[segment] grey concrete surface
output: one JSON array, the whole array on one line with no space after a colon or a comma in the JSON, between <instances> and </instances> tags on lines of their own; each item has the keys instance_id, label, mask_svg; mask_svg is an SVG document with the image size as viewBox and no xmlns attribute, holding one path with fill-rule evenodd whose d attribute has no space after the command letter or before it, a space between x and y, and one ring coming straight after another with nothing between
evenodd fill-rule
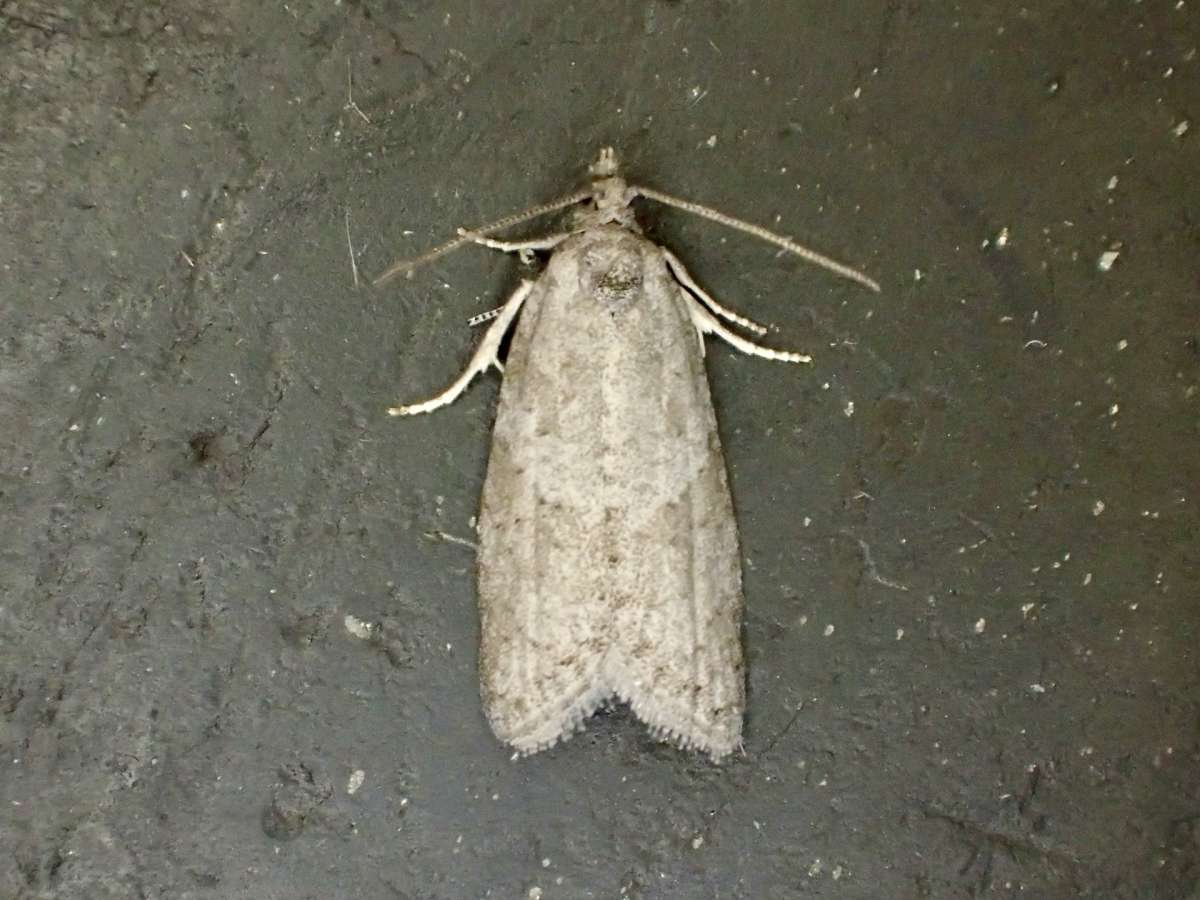
<instances>
[{"instance_id":1,"label":"grey concrete surface","mask_svg":"<svg viewBox=\"0 0 1200 900\"><path fill-rule=\"evenodd\" d=\"M2 898L1194 898L1200 896L1200 668L1197 663L1200 391L1200 59L1196 3L1160 0L1083 3L753 2L71 2L0 2L0 882ZM772 343L813 352L812 367L774 365L710 345L709 368L744 546L750 695L745 754L723 766L653 742L624 709L608 710L565 746L515 762L490 734L478 708L472 549L439 536L469 538L485 465L498 380L489 375L454 406L417 421L386 418L387 405L425 396L456 374L477 337L466 318L497 304L521 272L516 260L467 248L382 291L367 283L393 259L576 186L598 146L612 143L633 178L775 228L864 268L884 285L877 297L714 224L645 204L644 223L719 300L772 325Z\"/></svg>"}]
</instances>

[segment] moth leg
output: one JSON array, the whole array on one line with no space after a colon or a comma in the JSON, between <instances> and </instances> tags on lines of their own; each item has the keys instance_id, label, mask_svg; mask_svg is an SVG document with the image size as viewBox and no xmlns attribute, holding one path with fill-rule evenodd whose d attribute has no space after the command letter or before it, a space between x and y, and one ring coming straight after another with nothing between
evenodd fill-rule
<instances>
[{"instance_id":1,"label":"moth leg","mask_svg":"<svg viewBox=\"0 0 1200 900\"><path fill-rule=\"evenodd\" d=\"M475 315L469 318L467 323L469 327L474 327L489 321L493 320L499 316L503 310L503 307L498 307Z\"/></svg>"},{"instance_id":2,"label":"moth leg","mask_svg":"<svg viewBox=\"0 0 1200 900\"><path fill-rule=\"evenodd\" d=\"M671 271L679 282L709 308L715 314L744 327L757 334L762 335L767 333L767 329L763 326L724 307L709 295L694 281L681 262L671 251L664 248L660 248Z\"/></svg>"},{"instance_id":3,"label":"moth leg","mask_svg":"<svg viewBox=\"0 0 1200 900\"><path fill-rule=\"evenodd\" d=\"M469 364L456 380L443 392L423 402L388 408L388 414L394 416L413 415L427 413L452 402L463 392L474 377L492 365L503 371L497 354L504 336L520 308L533 289L534 282L524 279L499 312L494 321L485 334Z\"/></svg>"},{"instance_id":4,"label":"moth leg","mask_svg":"<svg viewBox=\"0 0 1200 900\"><path fill-rule=\"evenodd\" d=\"M737 349L747 354L773 360L800 363L811 363L811 356L793 352L774 350L745 339L725 327L697 300L686 291L681 289L680 294L686 305L693 324L699 335L703 353L703 335L708 334L715 334Z\"/></svg>"},{"instance_id":5,"label":"moth leg","mask_svg":"<svg viewBox=\"0 0 1200 900\"><path fill-rule=\"evenodd\" d=\"M479 233L460 228L458 232L460 237L489 248L504 252L517 253L523 262L528 263L532 261L534 251L553 249L571 236L575 232L563 232L523 241L506 241L491 239Z\"/></svg>"}]
</instances>

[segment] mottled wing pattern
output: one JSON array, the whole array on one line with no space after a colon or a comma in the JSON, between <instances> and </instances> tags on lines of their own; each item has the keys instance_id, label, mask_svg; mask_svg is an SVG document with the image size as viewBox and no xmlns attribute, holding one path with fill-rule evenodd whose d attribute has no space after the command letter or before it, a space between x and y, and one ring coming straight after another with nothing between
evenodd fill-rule
<instances>
[{"instance_id":1,"label":"mottled wing pattern","mask_svg":"<svg viewBox=\"0 0 1200 900\"><path fill-rule=\"evenodd\" d=\"M485 710L497 735L523 752L537 751L570 734L608 697L617 695L660 735L721 757L739 744L745 693L739 628L742 604L736 528L698 338L676 284L655 245L619 228L598 228L573 238L555 253L524 308L510 349L493 438L480 518L481 670Z\"/></svg>"}]
</instances>

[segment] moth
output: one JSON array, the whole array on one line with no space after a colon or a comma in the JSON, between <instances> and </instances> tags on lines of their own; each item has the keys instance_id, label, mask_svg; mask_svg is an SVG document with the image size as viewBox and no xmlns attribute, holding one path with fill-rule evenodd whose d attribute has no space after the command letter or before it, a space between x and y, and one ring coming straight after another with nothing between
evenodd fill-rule
<instances>
[{"instance_id":1,"label":"moth","mask_svg":"<svg viewBox=\"0 0 1200 900\"><path fill-rule=\"evenodd\" d=\"M877 292L880 286L865 275L760 227L622 179L614 150L605 147L592 167L589 187L458 236L415 259L395 264L376 281L377 285L470 241L531 260L538 250L552 253L536 280L523 280L498 311L467 367L447 389L426 401L390 408L396 417L428 413L457 399L474 377L494 365L503 376L478 520L478 596L481 624L479 665L484 712L496 736L522 754L538 752L574 734L597 708L614 697L627 704L657 738L722 759L741 745L746 686L740 633L743 604L738 534L704 363L705 335L714 334L744 353L771 360L807 364L809 356L764 347L733 329L763 335L765 328L719 304L693 280L675 254L643 237L630 204L638 196L671 205L756 236ZM568 206L576 207L565 230L528 240L502 241L488 235ZM502 339L517 321L505 363L500 358Z\"/></svg>"}]
</instances>

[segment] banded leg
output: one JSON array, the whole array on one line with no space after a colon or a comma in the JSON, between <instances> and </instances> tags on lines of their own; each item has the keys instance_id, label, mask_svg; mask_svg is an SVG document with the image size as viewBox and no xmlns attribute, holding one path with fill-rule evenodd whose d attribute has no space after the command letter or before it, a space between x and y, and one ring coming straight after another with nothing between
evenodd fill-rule
<instances>
[{"instance_id":1,"label":"banded leg","mask_svg":"<svg viewBox=\"0 0 1200 900\"><path fill-rule=\"evenodd\" d=\"M747 354L773 360L797 363L811 363L811 356L788 351L781 351L768 348L741 337L724 326L694 297L686 290L680 288L680 294L686 305L693 324L697 331L700 341L702 354L704 350L704 335L715 334L735 348Z\"/></svg>"},{"instance_id":2,"label":"banded leg","mask_svg":"<svg viewBox=\"0 0 1200 900\"><path fill-rule=\"evenodd\" d=\"M498 352L504 336L522 305L533 289L534 282L524 279L501 309L480 343L467 367L449 387L438 395L420 403L390 407L387 412L393 416L415 415L430 412L452 402L463 392L474 377L492 365L503 372L503 367L498 358Z\"/></svg>"},{"instance_id":3,"label":"banded leg","mask_svg":"<svg viewBox=\"0 0 1200 900\"><path fill-rule=\"evenodd\" d=\"M574 234L574 232L562 232L522 241L506 241L489 238L479 233L460 228L458 232L460 237L491 249L518 254L523 262L528 263L532 261L534 251L553 249Z\"/></svg>"},{"instance_id":4,"label":"banded leg","mask_svg":"<svg viewBox=\"0 0 1200 900\"><path fill-rule=\"evenodd\" d=\"M760 335L766 334L767 329L759 324L724 307L704 291L692 278L680 260L670 251L665 248L660 248L670 270L681 284L707 306L712 312L753 332Z\"/></svg>"}]
</instances>

